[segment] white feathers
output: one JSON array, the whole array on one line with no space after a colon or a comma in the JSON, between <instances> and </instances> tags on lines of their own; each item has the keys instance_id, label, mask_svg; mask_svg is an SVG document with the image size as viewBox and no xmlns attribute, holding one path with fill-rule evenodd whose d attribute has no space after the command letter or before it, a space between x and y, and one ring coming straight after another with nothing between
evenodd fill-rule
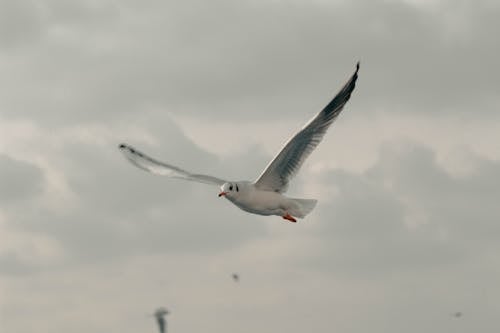
<instances>
[{"instance_id":1,"label":"white feathers","mask_svg":"<svg viewBox=\"0 0 500 333\"><path fill-rule=\"evenodd\" d=\"M282 149L270 163L255 182L255 186L263 190L274 191L282 193L286 191L289 181L298 171L303 163L310 154L318 145L329 127L341 112L346 102L349 100L351 93L354 89L360 64L358 62L356 70L350 79L328 105L305 125L302 129L289 140Z\"/></svg>"},{"instance_id":2,"label":"white feathers","mask_svg":"<svg viewBox=\"0 0 500 333\"><path fill-rule=\"evenodd\" d=\"M359 66L358 62L355 72L349 80L326 107L314 117L296 134L287 142L283 148L270 163L255 182L230 182L211 176L191 173L180 168L154 159L126 144L120 144L119 148L128 160L139 168L152 173L165 176L221 186L219 197L224 197L232 202L241 209L251 213L263 215L278 215L292 222L296 222L295 217L302 218L310 212L316 206L316 200L287 198L283 194L286 190L291 179L299 170L306 159L321 141L329 127L339 115L355 87Z\"/></svg>"},{"instance_id":3,"label":"white feathers","mask_svg":"<svg viewBox=\"0 0 500 333\"><path fill-rule=\"evenodd\" d=\"M119 148L125 156L131 163L140 168L151 173L168 177L182 179L220 186L224 184L226 181L220 179L212 176L199 174L193 174L178 167L161 162L154 159L126 144L120 144Z\"/></svg>"}]
</instances>

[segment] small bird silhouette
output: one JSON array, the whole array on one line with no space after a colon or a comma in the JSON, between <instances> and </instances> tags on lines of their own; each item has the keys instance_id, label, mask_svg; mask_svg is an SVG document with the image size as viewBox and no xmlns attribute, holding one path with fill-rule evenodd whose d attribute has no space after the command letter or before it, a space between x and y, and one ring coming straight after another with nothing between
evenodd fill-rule
<instances>
[{"instance_id":1,"label":"small bird silhouette","mask_svg":"<svg viewBox=\"0 0 500 333\"><path fill-rule=\"evenodd\" d=\"M462 312L456 312L451 315L456 318L460 318L463 314Z\"/></svg>"},{"instance_id":2,"label":"small bird silhouette","mask_svg":"<svg viewBox=\"0 0 500 333\"><path fill-rule=\"evenodd\" d=\"M234 282L239 282L239 275L235 273L233 273L232 276Z\"/></svg>"},{"instance_id":3,"label":"small bird silhouette","mask_svg":"<svg viewBox=\"0 0 500 333\"><path fill-rule=\"evenodd\" d=\"M160 333L166 333L167 325L165 317L169 312L168 310L162 307L160 307L155 311L154 315L156 318L159 328Z\"/></svg>"}]
</instances>

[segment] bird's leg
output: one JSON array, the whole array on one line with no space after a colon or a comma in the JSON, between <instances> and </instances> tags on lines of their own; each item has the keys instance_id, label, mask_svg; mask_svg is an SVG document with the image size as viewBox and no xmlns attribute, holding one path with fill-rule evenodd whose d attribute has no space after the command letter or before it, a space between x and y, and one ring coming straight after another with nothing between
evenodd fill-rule
<instances>
[{"instance_id":1,"label":"bird's leg","mask_svg":"<svg viewBox=\"0 0 500 333\"><path fill-rule=\"evenodd\" d=\"M282 218L287 220L291 222L297 222L297 220L292 216L288 213L286 213L286 214L282 216Z\"/></svg>"}]
</instances>

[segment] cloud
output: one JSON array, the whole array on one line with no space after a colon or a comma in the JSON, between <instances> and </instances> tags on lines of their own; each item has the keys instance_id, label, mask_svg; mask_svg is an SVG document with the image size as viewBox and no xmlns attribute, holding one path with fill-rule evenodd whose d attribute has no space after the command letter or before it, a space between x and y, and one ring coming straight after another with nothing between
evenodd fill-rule
<instances>
[{"instance_id":1,"label":"cloud","mask_svg":"<svg viewBox=\"0 0 500 333\"><path fill-rule=\"evenodd\" d=\"M13 159L6 155L0 154L0 181L2 184L2 191L0 191L0 201L4 204L21 200L29 200L42 192L44 184L43 173L36 165L29 163Z\"/></svg>"},{"instance_id":2,"label":"cloud","mask_svg":"<svg viewBox=\"0 0 500 333\"><path fill-rule=\"evenodd\" d=\"M455 265L489 253L496 242L496 237L490 236L497 233L499 215L494 208L500 187L496 184L499 174L498 162L484 159L477 160L477 168L469 174L458 177L452 176L438 164L434 152L427 147L410 142L400 143L386 143L380 152L378 162L365 172L359 173L337 170L322 174L319 181L323 186L336 189L330 200L320 205L315 217L319 227L313 230L316 238L321 239L321 243L316 243L316 259L313 255L303 259L337 274L365 279L394 272L405 273Z\"/></svg>"},{"instance_id":3,"label":"cloud","mask_svg":"<svg viewBox=\"0 0 500 333\"><path fill-rule=\"evenodd\" d=\"M82 136L75 130L58 150L50 149L45 153L53 156L47 162L46 168L64 176L62 180L68 190L71 204L54 209L41 203L31 206L30 210L16 209L9 215L10 225L19 230L44 234L53 239L63 247L68 260L62 263L73 265L85 261L106 260L122 258L133 254L165 252L209 252L225 250L266 233L262 224L251 222L252 218L217 197L218 189L206 185L174 180L145 173L129 164L118 151L117 132L94 141L91 135ZM147 118L150 123L130 138L122 137L123 141L137 142L136 146L150 155L193 171L224 175L232 167L243 166L243 170L252 168L252 159L235 158L226 163L194 145L165 114L152 112ZM149 130L154 141L143 140ZM122 125L128 126L126 119ZM21 204L27 204L29 198Z\"/></svg>"},{"instance_id":4,"label":"cloud","mask_svg":"<svg viewBox=\"0 0 500 333\"><path fill-rule=\"evenodd\" d=\"M339 88L351 72L357 59L363 63L355 103L367 109L387 109L400 112L468 112L473 108L480 113L493 111L496 93L495 56L499 44L487 36L487 31L495 31L498 6L483 1L472 6L445 1L432 12L401 2L306 4L247 2L235 4L224 1L207 4L196 2L184 5L156 2L142 3L131 1L115 5L63 5L61 1L47 4L49 32L43 41L43 48L36 44L8 59L11 64L4 75L15 80L3 81L2 107L9 116L20 117L42 111L46 117L38 120L58 124L113 119L122 114L139 112L150 106L178 114L185 113L207 118L215 116L236 119L252 119L266 115L272 119L280 119L282 109L291 115L321 109ZM99 19L98 29L92 24Z\"/></svg>"},{"instance_id":5,"label":"cloud","mask_svg":"<svg viewBox=\"0 0 500 333\"><path fill-rule=\"evenodd\" d=\"M172 308L171 326L174 331L327 331L333 328L345 332L491 331L498 318L498 208L498 96L498 41L490 35L498 29L498 4L494 1L461 2L451 1L279 1L213 2L105 1L3 1L0 5L0 161L1 205L0 218L0 309L3 327L13 332L94 332L109 331L138 332L156 328L144 315L161 304ZM356 61L361 60L360 81L346 110L293 182L289 196L319 198L319 204L309 217L292 226L279 218L250 215L216 197L217 188L152 176L127 164L116 148L121 141L129 143L151 155L184 168L232 180L255 178L290 135L327 103L352 72ZM239 272L242 282L235 287L229 274ZM458 322L447 315L458 310L465 314Z\"/></svg>"},{"instance_id":6,"label":"cloud","mask_svg":"<svg viewBox=\"0 0 500 333\"><path fill-rule=\"evenodd\" d=\"M12 0L5 0L0 3L0 55L3 49L9 49L13 47L25 46L37 41L43 33L45 26L43 13L39 1L23 0L18 1Z\"/></svg>"}]
</instances>

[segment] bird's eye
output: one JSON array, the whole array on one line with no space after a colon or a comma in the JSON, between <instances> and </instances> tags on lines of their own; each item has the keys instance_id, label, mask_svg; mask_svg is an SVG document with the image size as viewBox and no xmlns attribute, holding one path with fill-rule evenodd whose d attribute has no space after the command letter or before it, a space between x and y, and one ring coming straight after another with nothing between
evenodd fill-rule
<instances>
[{"instance_id":1,"label":"bird's eye","mask_svg":"<svg viewBox=\"0 0 500 333\"><path fill-rule=\"evenodd\" d=\"M233 186L231 185L230 184L229 190L232 191L233 190Z\"/></svg>"}]
</instances>

